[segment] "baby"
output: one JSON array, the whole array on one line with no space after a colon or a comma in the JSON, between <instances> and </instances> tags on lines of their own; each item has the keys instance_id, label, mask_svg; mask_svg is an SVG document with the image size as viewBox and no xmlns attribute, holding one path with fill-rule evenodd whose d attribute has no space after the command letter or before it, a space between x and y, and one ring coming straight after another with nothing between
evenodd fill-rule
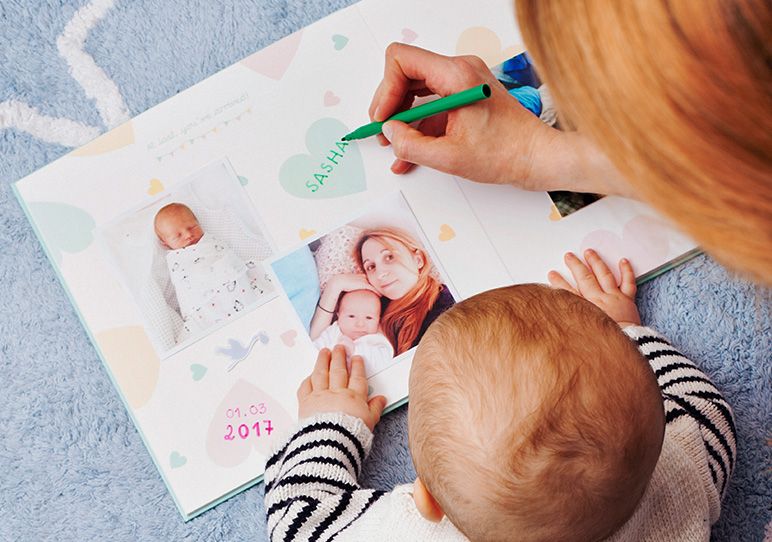
<instances>
[{"instance_id":1,"label":"baby","mask_svg":"<svg viewBox=\"0 0 772 542\"><path fill-rule=\"evenodd\" d=\"M565 260L577 282L576 290L555 272L549 281L565 290L527 284L488 291L455 305L433 323L419 345L411 368L408 438L418 480L389 492L359 488L357 479L373 439L372 431L386 402L382 396L369 399L361 359L354 357L350 374L346 371L342 348L320 352L315 369L298 390L300 426L289 440L268 461L265 475L268 528L272 540L385 540L662 541L708 541L735 458L735 434L731 409L707 377L654 330L641 326L634 300L635 280L629 262L620 262L621 287L595 252L586 252L587 265L571 254Z\"/></svg>"},{"instance_id":2,"label":"baby","mask_svg":"<svg viewBox=\"0 0 772 542\"><path fill-rule=\"evenodd\" d=\"M227 319L254 303L265 289L257 265L253 262L244 262L224 243L205 233L190 208L180 203L171 203L160 209L154 219L154 230L162 245L167 249L166 258L170 279L174 287L186 333L198 332Z\"/></svg>"},{"instance_id":3,"label":"baby","mask_svg":"<svg viewBox=\"0 0 772 542\"><path fill-rule=\"evenodd\" d=\"M314 342L315 346L320 349L325 348L332 349L335 345L340 344L344 346L349 362L352 355L358 355L363 358L366 376L369 377L387 367L393 359L393 348L386 337L381 333L379 327L381 311L381 299L378 294L370 290L361 289L344 293L340 299L336 314L337 320L324 330Z\"/></svg>"}]
</instances>

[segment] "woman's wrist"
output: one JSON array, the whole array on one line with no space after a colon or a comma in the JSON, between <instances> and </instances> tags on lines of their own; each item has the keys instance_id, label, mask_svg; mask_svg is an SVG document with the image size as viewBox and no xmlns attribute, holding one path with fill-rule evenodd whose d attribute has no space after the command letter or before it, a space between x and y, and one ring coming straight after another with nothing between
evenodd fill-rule
<instances>
[{"instance_id":1,"label":"woman's wrist","mask_svg":"<svg viewBox=\"0 0 772 542\"><path fill-rule=\"evenodd\" d=\"M633 190L604 154L584 136L576 132L564 132L547 126L535 139L532 148L532 162L527 181L521 184L530 190L547 191L568 191L634 197Z\"/></svg>"}]
</instances>

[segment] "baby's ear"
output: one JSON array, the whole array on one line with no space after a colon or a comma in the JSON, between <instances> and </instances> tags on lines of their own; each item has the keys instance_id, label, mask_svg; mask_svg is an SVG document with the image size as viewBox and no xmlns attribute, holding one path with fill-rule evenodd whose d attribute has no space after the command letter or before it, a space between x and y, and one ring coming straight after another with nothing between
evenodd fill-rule
<instances>
[{"instance_id":1,"label":"baby's ear","mask_svg":"<svg viewBox=\"0 0 772 542\"><path fill-rule=\"evenodd\" d=\"M419 477L414 481L413 493L413 497L417 508L420 514L428 521L436 523L441 521L445 514L439 504L434 498L423 483Z\"/></svg>"}]
</instances>

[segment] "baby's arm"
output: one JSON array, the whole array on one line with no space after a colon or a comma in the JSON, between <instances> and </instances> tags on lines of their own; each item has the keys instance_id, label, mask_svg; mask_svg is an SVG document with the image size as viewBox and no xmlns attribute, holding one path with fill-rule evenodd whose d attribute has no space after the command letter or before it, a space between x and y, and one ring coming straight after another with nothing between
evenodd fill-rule
<instances>
[{"instance_id":1,"label":"baby's arm","mask_svg":"<svg viewBox=\"0 0 772 542\"><path fill-rule=\"evenodd\" d=\"M657 332L647 327L631 326L624 330L636 343L639 349L652 367L663 395L667 426L674 428L686 418L691 420L699 429L706 456L711 482L715 487L719 500L723 495L734 465L736 456L736 432L732 410L720 392L707 376Z\"/></svg>"},{"instance_id":2,"label":"baby's arm","mask_svg":"<svg viewBox=\"0 0 772 542\"><path fill-rule=\"evenodd\" d=\"M567 254L565 260L577 284L576 289L554 270L548 276L553 286L568 289L594 303L622 326L626 334L634 340L654 372L662 392L668 429L678 432L680 423L690 420L698 428L707 466L706 487L715 486L717 500L722 497L734 466L736 455L736 431L731 409L719 391L704 373L654 330L640 326L640 320L634 298L636 291L635 277L632 268L627 260L620 261L621 284L617 286L616 281L607 266L594 251L588 249L585 253L587 266L572 253ZM693 457L695 450L689 450Z\"/></svg>"},{"instance_id":3,"label":"baby's arm","mask_svg":"<svg viewBox=\"0 0 772 542\"><path fill-rule=\"evenodd\" d=\"M328 540L349 527L355 520L359 520L385 493L381 491L360 489L357 479L372 442L372 431L385 405L385 398L380 396L367 400L367 383L361 358L354 356L350 378L346 366L346 357L342 347L337 347L331 357L330 350L321 350L312 375L303 381L298 392L300 418L305 418L287 443L270 458L266 465L265 480L265 499L270 540Z\"/></svg>"}]
</instances>

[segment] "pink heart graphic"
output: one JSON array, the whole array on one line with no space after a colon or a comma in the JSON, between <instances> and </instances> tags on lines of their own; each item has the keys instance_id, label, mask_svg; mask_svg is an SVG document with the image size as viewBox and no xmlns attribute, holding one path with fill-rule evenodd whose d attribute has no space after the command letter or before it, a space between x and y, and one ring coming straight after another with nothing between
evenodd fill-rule
<instances>
[{"instance_id":1,"label":"pink heart graphic","mask_svg":"<svg viewBox=\"0 0 772 542\"><path fill-rule=\"evenodd\" d=\"M403 28L401 32L402 36L401 42L408 44L413 43L418 37L417 33L411 29L407 28Z\"/></svg>"},{"instance_id":2,"label":"pink heart graphic","mask_svg":"<svg viewBox=\"0 0 772 542\"><path fill-rule=\"evenodd\" d=\"M581 243L581 253L590 248L594 249L609 266L617 280L619 280L618 261L623 258L629 259L633 266L634 271L639 274L646 270L652 269L663 263L669 249L669 228L663 221L649 216L640 215L630 220L624 225L621 239L617 234L606 230L599 230L589 233Z\"/></svg>"},{"instance_id":3,"label":"pink heart graphic","mask_svg":"<svg viewBox=\"0 0 772 542\"><path fill-rule=\"evenodd\" d=\"M327 90L324 95L324 106L328 107L338 105L340 102L340 98L331 91Z\"/></svg>"},{"instance_id":4,"label":"pink heart graphic","mask_svg":"<svg viewBox=\"0 0 772 542\"><path fill-rule=\"evenodd\" d=\"M297 331L293 329L286 331L280 335L282 342L288 347L293 347L295 343L295 339L297 336Z\"/></svg>"},{"instance_id":5,"label":"pink heart graphic","mask_svg":"<svg viewBox=\"0 0 772 542\"><path fill-rule=\"evenodd\" d=\"M300 44L302 34L302 30L292 34L269 46L251 55L240 62L244 66L260 74L275 80L280 80L284 75L292 62Z\"/></svg>"},{"instance_id":6,"label":"pink heart graphic","mask_svg":"<svg viewBox=\"0 0 772 542\"><path fill-rule=\"evenodd\" d=\"M254 449L267 458L276 439L288 429L293 422L292 418L276 400L256 386L240 378L223 399L215 411L207 433L206 448L209 458L218 465L224 467L234 467L246 461Z\"/></svg>"}]
</instances>

